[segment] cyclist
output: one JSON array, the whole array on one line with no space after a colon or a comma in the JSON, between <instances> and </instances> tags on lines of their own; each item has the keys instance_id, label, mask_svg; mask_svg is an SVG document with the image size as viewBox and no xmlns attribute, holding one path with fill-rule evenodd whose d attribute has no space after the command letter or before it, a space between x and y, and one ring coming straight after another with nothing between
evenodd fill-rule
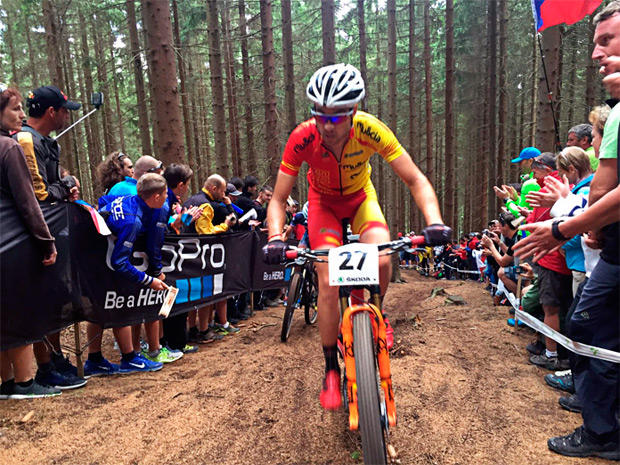
<instances>
[{"instance_id":1,"label":"cyclist","mask_svg":"<svg viewBox=\"0 0 620 465\"><path fill-rule=\"evenodd\" d=\"M429 225L424 231L430 246L443 243L450 239L451 229L443 224L436 195L429 181L420 171L388 127L372 115L357 110L357 105L365 96L364 82L358 69L347 63L322 67L312 75L305 94L313 104L311 113L314 117L302 123L293 131L286 144L273 195L267 214L269 235L267 245L263 248L264 260L272 264L284 262L286 246L281 233L284 225L286 200L291 192L303 161L309 165L308 228L310 242L315 249L335 248L342 244L342 219L349 218L353 234L360 234L360 243L382 243L390 240L389 230L377 200L377 196L370 179L370 158L375 152L380 154L409 188ZM318 314L320 334L325 358L325 376L320 397L321 406L332 411L341 407L340 388L340 374L336 348L340 319L338 303L338 288L329 286L327 264L316 263L319 280ZM390 257L380 257L380 294L384 297L391 275Z\"/></svg>"}]
</instances>

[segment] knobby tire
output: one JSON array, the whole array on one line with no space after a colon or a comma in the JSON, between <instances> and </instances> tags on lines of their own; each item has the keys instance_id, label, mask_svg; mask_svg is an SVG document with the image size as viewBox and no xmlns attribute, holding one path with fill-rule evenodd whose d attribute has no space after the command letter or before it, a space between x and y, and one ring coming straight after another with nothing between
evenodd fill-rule
<instances>
[{"instance_id":1,"label":"knobby tire","mask_svg":"<svg viewBox=\"0 0 620 465\"><path fill-rule=\"evenodd\" d=\"M368 312L360 312L354 315L353 324L353 344L355 360L359 416L359 429L362 441L363 460L365 464L386 464L386 445L381 416L380 401L376 362L372 326Z\"/></svg>"},{"instance_id":2,"label":"knobby tire","mask_svg":"<svg viewBox=\"0 0 620 465\"><path fill-rule=\"evenodd\" d=\"M289 336L292 324L293 314L296 306L299 300L302 282L302 277L300 272L294 272L290 281L286 307L284 315L281 333L281 341L286 342Z\"/></svg>"},{"instance_id":3,"label":"knobby tire","mask_svg":"<svg viewBox=\"0 0 620 465\"><path fill-rule=\"evenodd\" d=\"M310 325L315 323L317 319L318 313L316 305L317 303L318 294L313 280L314 276L312 270L307 270L305 281L303 284L304 288L304 296L303 300L304 304L304 315L306 324Z\"/></svg>"}]
</instances>

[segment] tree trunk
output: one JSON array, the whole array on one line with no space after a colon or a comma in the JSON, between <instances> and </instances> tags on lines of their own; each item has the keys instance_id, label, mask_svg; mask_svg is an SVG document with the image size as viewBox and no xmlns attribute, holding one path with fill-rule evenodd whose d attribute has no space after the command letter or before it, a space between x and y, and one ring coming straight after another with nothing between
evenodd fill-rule
<instances>
[{"instance_id":1,"label":"tree trunk","mask_svg":"<svg viewBox=\"0 0 620 465\"><path fill-rule=\"evenodd\" d=\"M321 0L322 32L323 62L324 65L336 64L334 17L334 0Z\"/></svg>"},{"instance_id":2,"label":"tree trunk","mask_svg":"<svg viewBox=\"0 0 620 465\"><path fill-rule=\"evenodd\" d=\"M543 152L548 151L554 151L555 145L555 131L552 107L555 103L558 83L559 50L560 46L560 27L554 26L543 31L542 36L542 44L549 89L548 91L544 70L541 69L539 80L539 84L537 114L536 147ZM551 99L548 98L551 93Z\"/></svg>"},{"instance_id":3,"label":"tree trunk","mask_svg":"<svg viewBox=\"0 0 620 465\"><path fill-rule=\"evenodd\" d=\"M181 98L181 104L185 134L185 141L187 149L187 161L192 170L196 173L196 157L190 115L190 105L189 103L185 69L185 56L183 44L181 43L178 7L178 0L172 0L172 10L174 21L174 38L177 60L177 65L179 74ZM194 175L191 180L190 191L194 192L198 190L198 184Z\"/></svg>"},{"instance_id":4,"label":"tree trunk","mask_svg":"<svg viewBox=\"0 0 620 465\"><path fill-rule=\"evenodd\" d=\"M263 56L263 86L265 106L265 130L268 165L268 177L272 177L272 183L274 182L279 168L280 155L280 149L276 107L275 78L275 58L273 40L272 0L260 0L261 36Z\"/></svg>"},{"instance_id":5,"label":"tree trunk","mask_svg":"<svg viewBox=\"0 0 620 465\"><path fill-rule=\"evenodd\" d=\"M60 39L55 8L50 0L42 0L42 7L44 20L47 56L47 61L49 69L51 84L55 85L62 90L66 88L62 72L62 59L60 53Z\"/></svg>"},{"instance_id":6,"label":"tree trunk","mask_svg":"<svg viewBox=\"0 0 620 465\"><path fill-rule=\"evenodd\" d=\"M488 27L487 31L488 63L487 70L488 88L488 117L489 124L488 128L489 132L488 140L489 144L487 170L488 168L488 184L485 189L488 197L487 208L487 217L490 218L496 214L496 206L495 195L493 194L492 187L498 184L497 173L496 126L497 66L497 0L491 0L488 5Z\"/></svg>"},{"instance_id":7,"label":"tree trunk","mask_svg":"<svg viewBox=\"0 0 620 465\"><path fill-rule=\"evenodd\" d=\"M408 6L409 18L409 28L408 55L409 53L408 73L409 81L408 86L409 96L408 100L409 110L409 145L408 149L413 159L419 163L418 158L419 153L417 153L414 144L416 144L418 136L417 131L417 110L415 97L416 91L415 53L415 2L411 1ZM410 206L409 211L409 218L410 224L408 229L411 230L417 227L417 222L418 210L414 204L409 200L406 204ZM406 195L405 198L411 198Z\"/></svg>"},{"instance_id":8,"label":"tree trunk","mask_svg":"<svg viewBox=\"0 0 620 465\"><path fill-rule=\"evenodd\" d=\"M239 0L239 27L241 39L242 66L244 101L244 117L246 128L246 144L247 142L246 152L248 156L247 171L245 174L257 175L257 155L254 144L253 115L251 102L252 102L251 82L249 66L248 49L248 36L246 23L245 0Z\"/></svg>"},{"instance_id":9,"label":"tree trunk","mask_svg":"<svg viewBox=\"0 0 620 465\"><path fill-rule=\"evenodd\" d=\"M223 84L220 30L218 18L217 0L207 0L207 15L209 39L209 57L212 95L213 119L215 142L216 173L228 179L229 174L228 167L226 132Z\"/></svg>"},{"instance_id":10,"label":"tree trunk","mask_svg":"<svg viewBox=\"0 0 620 465\"><path fill-rule=\"evenodd\" d=\"M118 132L120 143L120 147L123 152L126 152L126 147L124 133L123 115L122 115L118 82L114 52L115 35L110 33L109 44L110 54L111 60L112 76L112 80L114 88L114 95L116 107L116 116L115 120L118 121Z\"/></svg>"},{"instance_id":11,"label":"tree trunk","mask_svg":"<svg viewBox=\"0 0 620 465\"><path fill-rule=\"evenodd\" d=\"M498 133L497 175L496 179L498 185L504 183L504 168L506 163L507 153L507 122L508 92L506 80L507 80L507 26L508 21L507 12L507 0L499 0L499 62L498 85L499 96Z\"/></svg>"},{"instance_id":12,"label":"tree trunk","mask_svg":"<svg viewBox=\"0 0 620 465\"><path fill-rule=\"evenodd\" d=\"M6 30L4 36L8 46L11 66L11 78L10 83L13 87L17 87L21 81L17 71L17 62L13 34L13 26L18 23L14 18L19 14L14 11L9 11L8 6L5 6L6 15L2 22L6 25Z\"/></svg>"},{"instance_id":13,"label":"tree trunk","mask_svg":"<svg viewBox=\"0 0 620 465\"><path fill-rule=\"evenodd\" d=\"M168 3L155 0L145 0L143 5L145 9L144 14L146 21L145 25L149 43L149 52L147 56L152 73L156 121L156 125L158 133L156 151L166 165L173 163L183 163L185 159L185 149L183 141L183 133L177 83L170 8Z\"/></svg>"},{"instance_id":14,"label":"tree trunk","mask_svg":"<svg viewBox=\"0 0 620 465\"><path fill-rule=\"evenodd\" d=\"M432 84L431 61L430 38L430 0L424 0L424 52L425 74L425 90L426 112L426 175L431 182L433 181L433 149L432 145L433 141L432 110Z\"/></svg>"},{"instance_id":15,"label":"tree trunk","mask_svg":"<svg viewBox=\"0 0 620 465\"><path fill-rule=\"evenodd\" d=\"M97 118L86 118L86 132L88 144L88 153L93 179L96 173L96 166L103 160L100 134L99 129L99 119L97 114ZM94 91L91 67L92 60L91 60L87 35L87 28L84 15L80 9L78 14L79 22L81 49L81 54L82 68L84 79L86 95L90 95ZM84 105L81 110L85 114L89 111ZM96 188L95 192L99 191Z\"/></svg>"},{"instance_id":16,"label":"tree trunk","mask_svg":"<svg viewBox=\"0 0 620 465\"><path fill-rule=\"evenodd\" d=\"M282 50L284 69L284 86L287 116L287 132L289 133L297 126L297 121L295 103L295 79L293 62L292 35L291 0L282 0L281 10L282 16Z\"/></svg>"},{"instance_id":17,"label":"tree trunk","mask_svg":"<svg viewBox=\"0 0 620 465\"><path fill-rule=\"evenodd\" d=\"M32 76L32 87L35 88L39 87L39 80L35 58L34 53L34 46L32 42L31 33L31 26L29 22L29 11L23 15L24 27L26 38L28 51L29 61L29 70Z\"/></svg>"},{"instance_id":18,"label":"tree trunk","mask_svg":"<svg viewBox=\"0 0 620 465\"><path fill-rule=\"evenodd\" d=\"M140 43L138 34L134 0L126 0L125 7L130 38L130 52L133 65L137 105L138 121L140 132L142 155L152 155L152 150L148 114L147 100L142 65Z\"/></svg>"},{"instance_id":19,"label":"tree trunk","mask_svg":"<svg viewBox=\"0 0 620 465\"><path fill-rule=\"evenodd\" d=\"M96 63L98 83L97 91L103 92L104 95L109 98L109 88L107 84L107 68L103 52L103 42L100 34L99 34L97 18L93 17L91 25L92 29L92 36L94 40ZM103 105L100 110L102 121L105 153L108 154L117 149L113 136L111 120L111 109L109 105Z\"/></svg>"},{"instance_id":20,"label":"tree trunk","mask_svg":"<svg viewBox=\"0 0 620 465\"><path fill-rule=\"evenodd\" d=\"M223 37L225 46L224 50L225 54L226 87L227 95L229 127L228 129L230 142L233 174L240 175L242 171L240 152L240 140L238 126L238 121L236 97L236 93L235 62L232 47L232 39L230 34L229 7L229 0L224 5L221 12L222 18Z\"/></svg>"},{"instance_id":21,"label":"tree trunk","mask_svg":"<svg viewBox=\"0 0 620 465\"><path fill-rule=\"evenodd\" d=\"M396 0L387 0L388 29L388 125L396 135L397 132L397 92L396 35ZM402 204L400 204L398 199L399 187L397 177L391 168L386 170L388 174L386 198L387 204L387 219L392 239L396 239L399 228L397 211L402 208ZM392 258L392 282L401 282L399 262L398 254L394 254Z\"/></svg>"},{"instance_id":22,"label":"tree trunk","mask_svg":"<svg viewBox=\"0 0 620 465\"><path fill-rule=\"evenodd\" d=\"M365 22L364 0L358 0L357 3L358 29L360 46L359 44L360 62L360 73L365 84L368 85L367 70L367 44ZM366 94L361 103L361 109L364 111L368 111L368 98Z\"/></svg>"},{"instance_id":23,"label":"tree trunk","mask_svg":"<svg viewBox=\"0 0 620 465\"><path fill-rule=\"evenodd\" d=\"M445 204L443 215L446 222L457 227L454 189L455 147L454 120L455 89L454 34L454 5L453 0L446 0L446 52L445 63L446 69L445 82L445 162L446 166L445 171Z\"/></svg>"}]
</instances>

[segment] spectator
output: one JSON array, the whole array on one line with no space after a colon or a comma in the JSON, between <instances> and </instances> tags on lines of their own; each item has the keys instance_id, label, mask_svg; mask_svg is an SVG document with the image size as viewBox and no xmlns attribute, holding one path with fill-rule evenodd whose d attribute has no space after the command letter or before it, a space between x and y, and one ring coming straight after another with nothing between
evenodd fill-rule
<instances>
[{"instance_id":1,"label":"spectator","mask_svg":"<svg viewBox=\"0 0 620 465\"><path fill-rule=\"evenodd\" d=\"M220 175L210 175L201 191L191 197L183 205L188 208L196 206L202 209L202 215L188 228L190 232L196 232L200 234L219 234L227 232L237 221L231 206L231 201L226 195L227 182ZM220 322L216 323L213 320L213 304L198 309L198 327L196 323L196 312L189 312L189 337L190 341L201 343L208 343L221 338L227 334L234 334L240 330L232 326L228 321L226 300L214 304Z\"/></svg>"},{"instance_id":2,"label":"spectator","mask_svg":"<svg viewBox=\"0 0 620 465\"><path fill-rule=\"evenodd\" d=\"M163 163L150 156L146 155L139 158L134 165L133 175L130 177L126 176L124 180L116 184L110 188L108 195L115 197L129 195L137 195L137 182L143 175L148 173L163 174Z\"/></svg>"},{"instance_id":3,"label":"spectator","mask_svg":"<svg viewBox=\"0 0 620 465\"><path fill-rule=\"evenodd\" d=\"M139 158L134 165L134 170L133 177L127 177L122 181L111 187L107 195L100 197L99 202L99 208L113 201L116 197L125 196L134 196L138 194L137 189L137 184L140 178L146 174L156 174L161 175L163 172L163 163L150 156L146 155ZM166 350L161 351L159 347L160 331L160 324L158 319L153 321L144 323L148 346L148 350L145 356L148 357L148 353L157 353L160 361L164 363L169 363L178 359L178 355L175 355ZM138 353L142 353L141 340L141 325L132 325L132 338L134 351ZM157 219L149 214L148 221L153 221L153 227L156 227ZM159 240L163 243L163 235Z\"/></svg>"},{"instance_id":4,"label":"spectator","mask_svg":"<svg viewBox=\"0 0 620 465\"><path fill-rule=\"evenodd\" d=\"M561 325L572 302L572 274L566 265L566 260L560 251L555 251L540 259L535 270L540 296L540 301L544 311L544 322L554 330L562 331ZM558 358L557 344L553 339L546 337L546 349L544 354L530 356L530 362L550 370L562 370L568 368L568 361ZM539 185L544 186L544 181L547 176L560 180L556 167L556 158L552 153L546 152L535 159L532 165L532 170ZM542 187L541 191L528 193L527 200L533 205L537 205L527 219L527 224L550 219L550 207L543 207L540 201L548 194L548 188Z\"/></svg>"},{"instance_id":5,"label":"spectator","mask_svg":"<svg viewBox=\"0 0 620 465\"><path fill-rule=\"evenodd\" d=\"M117 237L110 260L114 270L120 273L129 281L160 291L168 289L164 282L165 276L161 271L161 246L163 242L164 228L152 221L152 216L160 214L158 210L162 208L167 198L167 184L162 176L153 173L149 173L140 177L136 185L138 194L119 197L102 206L101 210L111 231ZM117 337L122 355L119 371L123 373L137 371L159 371L163 366L163 362L159 360L159 327L145 323L149 345L148 357L143 356L139 348L139 340L136 348L135 337L131 344L132 350L127 347L126 328L120 328L123 337ZM146 251L152 271L151 275L137 269L128 261L133 251L133 246L139 235L144 235L146 239ZM155 334L149 334L155 328Z\"/></svg>"},{"instance_id":6,"label":"spectator","mask_svg":"<svg viewBox=\"0 0 620 465\"><path fill-rule=\"evenodd\" d=\"M246 176L242 190L242 194L238 197L237 205L243 210L243 214L247 213L253 206L252 200L257 197L258 189L258 180L253 176Z\"/></svg>"},{"instance_id":7,"label":"spectator","mask_svg":"<svg viewBox=\"0 0 620 465\"><path fill-rule=\"evenodd\" d=\"M526 197L530 192L539 190L540 186L533 177L532 168L533 160L542 153L535 147L526 147L520 153L519 157L511 160L512 163L518 163L522 173L521 177L522 183L521 192L519 196L515 189L509 186L504 185L501 187L493 186L497 197L505 201L506 207L516 218L520 215L526 216L530 208Z\"/></svg>"},{"instance_id":8,"label":"spectator","mask_svg":"<svg viewBox=\"0 0 620 465\"><path fill-rule=\"evenodd\" d=\"M10 131L20 131L22 121L25 116L22 107L20 93L13 89L6 89L3 85L0 89L0 202L2 208L15 209L22 218L25 226L36 242L40 249L43 267L55 264L57 254L54 239L51 235L35 196L33 186L22 148L18 143L10 138ZM1 366L0 373L2 381L0 388L0 399L19 399L58 396L62 390L41 385L33 379L32 367L33 363L33 354L32 343L0 352Z\"/></svg>"},{"instance_id":9,"label":"spectator","mask_svg":"<svg viewBox=\"0 0 620 465\"><path fill-rule=\"evenodd\" d=\"M96 176L104 195L108 194L111 188L116 184L125 181L133 179L134 173L134 166L129 156L120 151L116 151L109 154L97 167Z\"/></svg>"},{"instance_id":10,"label":"spectator","mask_svg":"<svg viewBox=\"0 0 620 465\"><path fill-rule=\"evenodd\" d=\"M35 194L39 202L51 203L61 201L74 201L79 197L77 179L72 176L61 178L59 169L60 157L60 146L54 139L49 137L51 132L61 130L69 120L69 111L78 110L82 105L69 100L56 86L40 87L29 93L26 104L28 109L29 118L19 131L12 137L18 141L24 152L34 187ZM63 354L60 345L60 331L46 336L52 348L51 354L44 342L34 343L34 350L38 365L37 378L38 383L57 387L61 389L71 389L84 386L86 382L83 378L77 377L77 370Z\"/></svg>"},{"instance_id":11,"label":"spectator","mask_svg":"<svg viewBox=\"0 0 620 465\"><path fill-rule=\"evenodd\" d=\"M593 128L590 124L580 124L571 128L568 132L567 147L578 147L585 151L589 159L591 166L591 171L596 171L599 163L592 145L593 136L592 132Z\"/></svg>"},{"instance_id":12,"label":"spectator","mask_svg":"<svg viewBox=\"0 0 620 465\"><path fill-rule=\"evenodd\" d=\"M229 183L233 184L238 191L242 191L244 186L245 185L243 180L240 177L236 176L234 177L232 177L229 181Z\"/></svg>"}]
</instances>

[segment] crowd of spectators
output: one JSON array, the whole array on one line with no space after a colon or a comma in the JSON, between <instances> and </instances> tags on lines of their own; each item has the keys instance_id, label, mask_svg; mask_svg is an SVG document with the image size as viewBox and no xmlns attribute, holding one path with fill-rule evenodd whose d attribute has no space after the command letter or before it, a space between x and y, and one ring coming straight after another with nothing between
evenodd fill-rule
<instances>
[{"instance_id":1,"label":"crowd of spectators","mask_svg":"<svg viewBox=\"0 0 620 465\"><path fill-rule=\"evenodd\" d=\"M140 156L134 163L129 155L115 150L96 167L97 187L103 194L96 205L116 240L110 259L113 269L129 281L161 291L167 289L161 263L161 252L164 235L184 233L223 234L233 231L265 228L266 211L273 189L252 176L227 180L216 174L209 176L201 190L187 198L193 172L188 165L174 164L164 167L162 162L149 155ZM128 327L113 328L115 346L120 353L120 363L114 363L101 355L103 327L87 321L88 357L84 366L84 377L78 376L76 368L62 352L59 333L47 335L44 341L11 349L1 353L2 370L1 399L15 399L57 396L66 390L84 387L88 377L161 370L165 363L171 363L199 349L191 343L209 343L240 331L235 324L250 317L250 292L183 314ZM70 100L56 86L44 86L31 92L26 101L29 116L25 123L20 92L3 86L0 103L1 120L0 157L2 180L0 190L3 206L14 208L22 217L27 229L40 246L43 266L54 265L57 255L53 239L39 205L78 200L79 196L79 180L60 166L60 145L49 133L62 129L68 121L70 111L81 108L79 104ZM144 238L150 268L141 272L129 262L137 238ZM282 290L255 293L254 310L281 305ZM290 198L289 223L299 204ZM33 377L33 354L38 365Z\"/></svg>"}]
</instances>

